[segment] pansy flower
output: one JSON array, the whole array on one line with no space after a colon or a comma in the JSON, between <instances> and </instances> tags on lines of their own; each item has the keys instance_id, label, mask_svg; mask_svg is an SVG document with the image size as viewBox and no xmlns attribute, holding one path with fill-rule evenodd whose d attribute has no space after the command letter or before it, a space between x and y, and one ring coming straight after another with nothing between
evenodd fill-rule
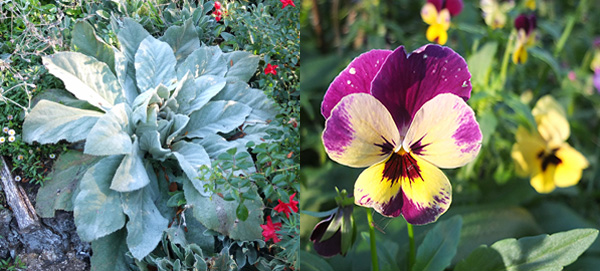
<instances>
[{"instance_id":1,"label":"pansy flower","mask_svg":"<svg viewBox=\"0 0 600 271\"><path fill-rule=\"evenodd\" d=\"M267 65L264 70L265 75L271 74L276 75L277 75L277 73L276 69L278 66L279 65L275 65L267 64Z\"/></svg>"},{"instance_id":2,"label":"pansy flower","mask_svg":"<svg viewBox=\"0 0 600 271\"><path fill-rule=\"evenodd\" d=\"M526 15L522 14L515 19L514 24L517 31L517 36L515 48L512 58L514 63L517 64L525 63L528 57L527 48L532 47L535 41L536 16L534 14Z\"/></svg>"},{"instance_id":3,"label":"pansy flower","mask_svg":"<svg viewBox=\"0 0 600 271\"><path fill-rule=\"evenodd\" d=\"M451 201L451 184L440 168L455 168L466 164L474 159L479 152L482 136L473 111L466 103L471 93L470 75L465 60L450 48L427 44L408 55L402 46L393 51L385 50L372 50L354 59L345 70L340 73L327 90L320 110L326 119L325 129L322 136L326 152L331 159L341 164L352 167L369 167L359 175L354 188L355 204L373 208L384 216L396 217L402 214L410 224L426 224L434 221L447 210Z\"/></svg>"},{"instance_id":4,"label":"pansy flower","mask_svg":"<svg viewBox=\"0 0 600 271\"><path fill-rule=\"evenodd\" d=\"M356 235L356 229L352 215L353 209L352 204L344 207L338 207L336 211L327 218L317 223L312 232L309 239L313 243L313 247L318 254L324 257L332 257L338 254L345 256L348 251L354 242Z\"/></svg>"},{"instance_id":5,"label":"pansy flower","mask_svg":"<svg viewBox=\"0 0 600 271\"><path fill-rule=\"evenodd\" d=\"M296 193L295 193L291 195L289 199L289 203L286 203L278 199L279 204L278 205L274 207L274 210L281 213L282 211L289 219L289 214L292 212L298 212L298 204L299 202L292 199L295 197Z\"/></svg>"},{"instance_id":6,"label":"pansy flower","mask_svg":"<svg viewBox=\"0 0 600 271\"><path fill-rule=\"evenodd\" d=\"M424 22L428 24L429 26L426 33L426 38L431 42L435 42L443 46L447 42L448 36L447 31L450 26L450 18L457 15L462 11L463 5L462 0L428 0L421 10L421 16Z\"/></svg>"},{"instance_id":7,"label":"pansy flower","mask_svg":"<svg viewBox=\"0 0 600 271\"><path fill-rule=\"evenodd\" d=\"M588 161L583 155L569 145L566 141L570 134L570 128L563 109L551 96L547 95L539 99L532 112L537 124L537 130L532 132L521 126L517 129L516 142L513 146L511 155L515 162L517 173L523 176L530 176L530 183L538 193L551 193L556 187L569 187L577 184L581 178L582 170L588 167Z\"/></svg>"},{"instance_id":8,"label":"pansy flower","mask_svg":"<svg viewBox=\"0 0 600 271\"><path fill-rule=\"evenodd\" d=\"M503 28L506 23L507 19L507 13L515 6L514 0L481 0L480 3L485 23L493 29Z\"/></svg>"},{"instance_id":9,"label":"pansy flower","mask_svg":"<svg viewBox=\"0 0 600 271\"><path fill-rule=\"evenodd\" d=\"M267 224L263 225L259 225L263 230L262 234L265 241L272 239L274 243L277 243L282 240L278 237L278 236L276 232L280 230L282 225L282 223L281 222L273 223L271 217L272 216L267 216Z\"/></svg>"}]
</instances>

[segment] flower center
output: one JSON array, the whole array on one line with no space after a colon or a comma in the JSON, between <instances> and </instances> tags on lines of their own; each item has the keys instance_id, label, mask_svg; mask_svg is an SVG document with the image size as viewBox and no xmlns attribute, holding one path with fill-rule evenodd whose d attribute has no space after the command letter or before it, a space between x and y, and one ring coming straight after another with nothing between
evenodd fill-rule
<instances>
[{"instance_id":1,"label":"flower center","mask_svg":"<svg viewBox=\"0 0 600 271\"><path fill-rule=\"evenodd\" d=\"M540 153L538 153L538 158L542 160L542 171L545 171L549 164L557 165L563 162L562 161L562 160L555 155L558 149L559 148L554 148L556 149L552 149L550 153L547 155L544 151L540 151Z\"/></svg>"},{"instance_id":2,"label":"flower center","mask_svg":"<svg viewBox=\"0 0 600 271\"><path fill-rule=\"evenodd\" d=\"M384 179L389 179L391 182L390 186L392 186L398 181L402 178L408 178L412 182L417 178L421 178L420 170L416 160L409 152L407 152L401 147L400 150L392 153L390 157L385 163L383 174Z\"/></svg>"}]
</instances>

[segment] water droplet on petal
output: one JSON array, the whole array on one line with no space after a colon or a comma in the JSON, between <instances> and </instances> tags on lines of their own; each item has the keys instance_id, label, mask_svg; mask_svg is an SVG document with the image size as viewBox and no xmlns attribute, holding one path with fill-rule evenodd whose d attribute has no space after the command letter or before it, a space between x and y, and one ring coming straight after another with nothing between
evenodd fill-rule
<instances>
[{"instance_id":1,"label":"water droplet on petal","mask_svg":"<svg viewBox=\"0 0 600 271\"><path fill-rule=\"evenodd\" d=\"M347 84L351 84L351 81L349 80L347 80Z\"/></svg>"},{"instance_id":2,"label":"water droplet on petal","mask_svg":"<svg viewBox=\"0 0 600 271\"><path fill-rule=\"evenodd\" d=\"M349 71L349 73L354 75L356 72L355 68L350 68Z\"/></svg>"},{"instance_id":3,"label":"water droplet on petal","mask_svg":"<svg viewBox=\"0 0 600 271\"><path fill-rule=\"evenodd\" d=\"M424 54L423 57L423 59L426 59L428 57L427 54Z\"/></svg>"},{"instance_id":4,"label":"water droplet on petal","mask_svg":"<svg viewBox=\"0 0 600 271\"><path fill-rule=\"evenodd\" d=\"M458 68L457 71L461 71L461 68Z\"/></svg>"}]
</instances>

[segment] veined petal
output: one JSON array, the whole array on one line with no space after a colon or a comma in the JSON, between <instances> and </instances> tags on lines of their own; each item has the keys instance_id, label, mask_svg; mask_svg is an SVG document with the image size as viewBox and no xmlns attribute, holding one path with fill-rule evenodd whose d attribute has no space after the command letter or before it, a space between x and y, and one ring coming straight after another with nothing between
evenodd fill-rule
<instances>
[{"instance_id":1,"label":"veined petal","mask_svg":"<svg viewBox=\"0 0 600 271\"><path fill-rule=\"evenodd\" d=\"M383 215L394 217L402 214L409 223L418 225L430 223L434 221L447 210L451 201L451 186L448 180L441 170L424 160L410 154L401 151L402 154L394 153L386 160L370 167L363 171L356 182L354 191L356 204L373 208Z\"/></svg>"},{"instance_id":2,"label":"veined petal","mask_svg":"<svg viewBox=\"0 0 600 271\"><path fill-rule=\"evenodd\" d=\"M431 42L435 42L441 45L444 45L447 41L448 35L446 30L443 25L439 24L434 24L429 26L426 32L426 36L427 40Z\"/></svg>"},{"instance_id":3,"label":"veined petal","mask_svg":"<svg viewBox=\"0 0 600 271\"><path fill-rule=\"evenodd\" d=\"M364 167L372 165L385 159L394 149L394 147L400 144L400 135L394 124L392 117L384 106L374 97L369 94L363 93L355 93L346 96L335 106L325 124L325 129L323 133L323 141L326 151L331 159L341 164L353 167Z\"/></svg>"},{"instance_id":4,"label":"veined petal","mask_svg":"<svg viewBox=\"0 0 600 271\"><path fill-rule=\"evenodd\" d=\"M556 186L561 187L567 187L572 186L577 184L581 178L582 172L583 169L587 168L589 164L587 160L583 155L566 143L564 143L557 151L555 155L561 162L557 165L554 178Z\"/></svg>"},{"instance_id":5,"label":"veined petal","mask_svg":"<svg viewBox=\"0 0 600 271\"><path fill-rule=\"evenodd\" d=\"M424 104L416 114L403 142L403 148L437 166L443 168L453 168L462 166L473 160L479 152L481 145L482 135L478 124L475 118L473 110L468 106L464 100L453 94L445 93L436 96Z\"/></svg>"},{"instance_id":6,"label":"veined petal","mask_svg":"<svg viewBox=\"0 0 600 271\"><path fill-rule=\"evenodd\" d=\"M321 107L321 113L326 119L330 117L331 111L340 100L345 96L352 93L370 93L371 83L374 78L381 68L385 60L392 52L391 50L372 50L357 57L336 77L329 87L323 99Z\"/></svg>"},{"instance_id":7,"label":"veined petal","mask_svg":"<svg viewBox=\"0 0 600 271\"><path fill-rule=\"evenodd\" d=\"M553 97L549 95L546 95L539 99L532 111L532 113L538 125L538 131L543 138L547 141L551 148L557 147L567 140L570 134L570 129L569 124L566 118L566 114L563 109Z\"/></svg>"},{"instance_id":8,"label":"veined petal","mask_svg":"<svg viewBox=\"0 0 600 271\"><path fill-rule=\"evenodd\" d=\"M413 117L423 104L437 95L443 93L453 93L467 101L470 96L471 90L470 74L465 60L451 49L446 47L430 44L416 50L408 56L401 45L386 60L378 74L374 78L371 89L371 93L386 106L394 119L399 131L405 132Z\"/></svg>"},{"instance_id":9,"label":"veined petal","mask_svg":"<svg viewBox=\"0 0 600 271\"><path fill-rule=\"evenodd\" d=\"M531 133L525 128L520 126L517 130L516 135L516 142L513 146L511 155L516 164L516 170L519 175L526 176L532 173L535 168L541 168L541 161L539 157L539 153L544 153L546 145L542 137L537 133Z\"/></svg>"},{"instance_id":10,"label":"veined petal","mask_svg":"<svg viewBox=\"0 0 600 271\"><path fill-rule=\"evenodd\" d=\"M430 3L427 3L422 7L421 12L421 16L424 22L430 25L435 24L437 20L438 14L438 13L437 9L434 4Z\"/></svg>"}]
</instances>

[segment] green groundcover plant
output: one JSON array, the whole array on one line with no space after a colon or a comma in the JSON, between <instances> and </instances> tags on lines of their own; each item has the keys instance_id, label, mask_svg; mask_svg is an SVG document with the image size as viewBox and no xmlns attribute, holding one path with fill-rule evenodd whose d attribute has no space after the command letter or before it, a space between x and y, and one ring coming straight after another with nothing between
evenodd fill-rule
<instances>
[{"instance_id":1,"label":"green groundcover plant","mask_svg":"<svg viewBox=\"0 0 600 271\"><path fill-rule=\"evenodd\" d=\"M23 126L23 140L30 143L82 142L83 152L71 151L67 153L79 166L81 179L53 179L38 192L52 199L37 208L41 217L51 217L56 209L73 210L77 232L82 240L92 242L92 268L126 268L125 252L129 252L136 260L142 260L156 248L165 232L173 228L202 233L207 229L225 235L232 240L249 241L261 239L264 206L255 186L249 183L240 192L246 199L239 202L223 200L216 182L211 182L200 169L208 167L220 155L232 149L238 162L245 161L253 165L249 151L254 145L247 142L268 141L267 130L273 126L270 122L278 112L277 107L261 90L250 88L247 83L258 67L259 57L243 51L223 53L219 47L201 45L191 20L168 29L162 37L156 39L134 20L125 18L117 35L121 48L114 48L97 37L92 27L84 21L74 25L72 45L78 52L59 52L42 59L49 72L63 81L68 92L57 90L46 91L26 117ZM199 267L206 266L202 257L195 257ZM244 172L256 170L251 166Z\"/></svg>"}]
</instances>

